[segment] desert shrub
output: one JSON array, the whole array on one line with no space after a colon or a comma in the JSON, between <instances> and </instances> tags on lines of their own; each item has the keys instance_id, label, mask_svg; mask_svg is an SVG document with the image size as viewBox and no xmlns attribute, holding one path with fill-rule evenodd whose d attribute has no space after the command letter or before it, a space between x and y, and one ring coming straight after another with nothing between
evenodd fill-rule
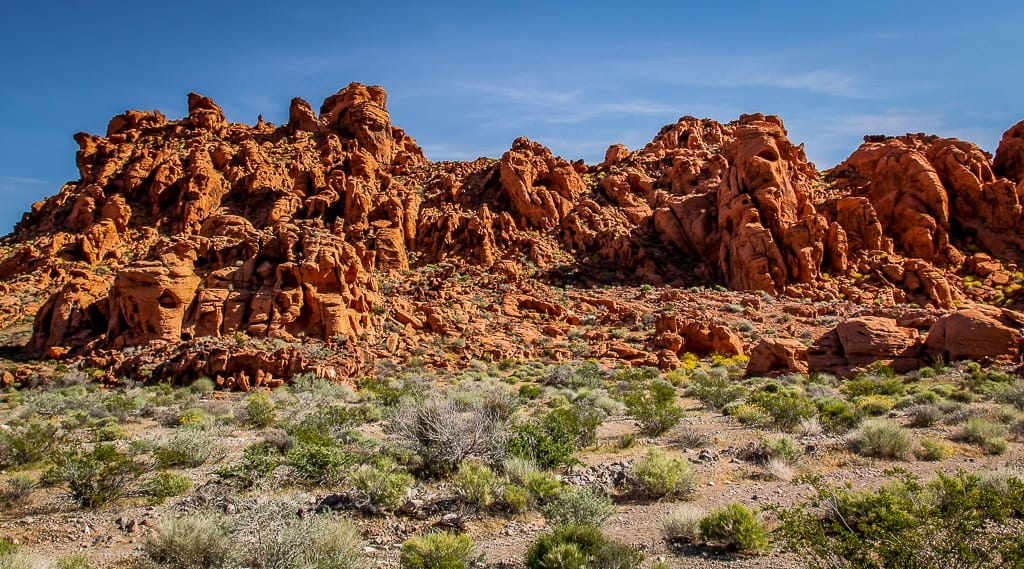
<instances>
[{"instance_id":1,"label":"desert shrub","mask_svg":"<svg viewBox=\"0 0 1024 569\"><path fill-rule=\"evenodd\" d=\"M264 431L262 436L261 441L272 447L280 453L285 453L293 447L295 443L295 439L283 429L271 428Z\"/></svg>"},{"instance_id":2,"label":"desert shrub","mask_svg":"<svg viewBox=\"0 0 1024 569\"><path fill-rule=\"evenodd\" d=\"M362 550L362 539L357 529L351 524L346 521L319 517L314 525L311 540L307 541L308 545L304 552L298 557L299 562L294 569L361 569L366 566L366 560Z\"/></svg>"},{"instance_id":3,"label":"desert shrub","mask_svg":"<svg viewBox=\"0 0 1024 569\"><path fill-rule=\"evenodd\" d=\"M226 451L219 443L214 435L197 426L189 425L184 425L177 428L171 436L154 450L154 456L160 465L164 467L177 467L194 468L210 462L220 461L224 456Z\"/></svg>"},{"instance_id":4,"label":"desert shrub","mask_svg":"<svg viewBox=\"0 0 1024 569\"><path fill-rule=\"evenodd\" d=\"M273 425L276 420L276 408L274 403L268 394L261 392L253 393L246 397L244 404L245 412L245 421L252 426L259 428L264 428Z\"/></svg>"},{"instance_id":5,"label":"desert shrub","mask_svg":"<svg viewBox=\"0 0 1024 569\"><path fill-rule=\"evenodd\" d=\"M294 469L299 476L307 482L316 483L332 483L337 481L341 478L342 470L355 462L355 458L336 445L332 444L318 444L307 442L297 442L285 455L285 463Z\"/></svg>"},{"instance_id":6,"label":"desert shrub","mask_svg":"<svg viewBox=\"0 0 1024 569\"><path fill-rule=\"evenodd\" d=\"M90 569L91 567L88 557L81 555L67 555L57 558L55 565L56 569Z\"/></svg>"},{"instance_id":7,"label":"desert shrub","mask_svg":"<svg viewBox=\"0 0 1024 569\"><path fill-rule=\"evenodd\" d=\"M712 440L712 436L708 433L692 427L686 427L679 430L678 433L674 438L674 443L684 448L691 449L704 448L711 444Z\"/></svg>"},{"instance_id":8,"label":"desert shrub","mask_svg":"<svg viewBox=\"0 0 1024 569\"><path fill-rule=\"evenodd\" d=\"M990 492L1005 497L1013 496L1017 488L1024 480L1024 476L1019 470L1008 468L1000 468L993 470L983 470L976 473L979 490L983 492Z\"/></svg>"},{"instance_id":9,"label":"desert shrub","mask_svg":"<svg viewBox=\"0 0 1024 569\"><path fill-rule=\"evenodd\" d=\"M655 379L649 383L637 382L631 384L623 397L629 415L635 419L644 433L652 435L659 435L678 424L684 415L684 410L675 404L678 397L675 387L668 381L660 379Z\"/></svg>"},{"instance_id":10,"label":"desert shrub","mask_svg":"<svg viewBox=\"0 0 1024 569\"><path fill-rule=\"evenodd\" d=\"M912 447L912 438L906 430L894 422L877 419L872 419L864 422L852 435L849 440L852 450L858 454L869 457L895 459L903 459L907 457Z\"/></svg>"},{"instance_id":11,"label":"desert shrub","mask_svg":"<svg viewBox=\"0 0 1024 569\"><path fill-rule=\"evenodd\" d=\"M527 459L545 468L554 468L575 464L574 454L576 450L576 434L556 420L530 420L513 427L511 437L508 443L508 453L513 456Z\"/></svg>"},{"instance_id":12,"label":"desert shrub","mask_svg":"<svg viewBox=\"0 0 1024 569\"><path fill-rule=\"evenodd\" d=\"M147 537L143 544L143 551L149 559L165 567L176 569L215 569L231 567L234 544L230 534L230 528L224 516L209 514L187 514L180 517L168 518L161 521L154 532Z\"/></svg>"},{"instance_id":13,"label":"desert shrub","mask_svg":"<svg viewBox=\"0 0 1024 569\"><path fill-rule=\"evenodd\" d=\"M348 438L349 431L355 426L365 421L367 417L363 412L354 412L344 405L332 404L325 404L306 414L299 420L286 426L289 435L296 440L309 443L323 445L329 445Z\"/></svg>"},{"instance_id":14,"label":"desert shrub","mask_svg":"<svg viewBox=\"0 0 1024 569\"><path fill-rule=\"evenodd\" d=\"M118 423L107 423L96 429L94 433L95 440L99 442L109 442L119 440L125 440L129 438L128 433Z\"/></svg>"},{"instance_id":15,"label":"desert shrub","mask_svg":"<svg viewBox=\"0 0 1024 569\"><path fill-rule=\"evenodd\" d=\"M460 466L452 481L458 493L465 502L477 508L487 508L494 503L499 485L498 480L493 471L485 465L473 462L464 462Z\"/></svg>"},{"instance_id":16,"label":"desert shrub","mask_svg":"<svg viewBox=\"0 0 1024 569\"><path fill-rule=\"evenodd\" d=\"M983 369L979 363L975 362L966 362L967 373L961 377L964 387L975 393L990 394L997 394L1006 390L1008 386L1014 382L1015 376L996 368Z\"/></svg>"},{"instance_id":17,"label":"desert shrub","mask_svg":"<svg viewBox=\"0 0 1024 569\"><path fill-rule=\"evenodd\" d=\"M856 427L862 418L852 406L847 402L841 399L825 397L816 399L815 404L818 410L818 415L820 420L827 430L834 432L846 432Z\"/></svg>"},{"instance_id":18,"label":"desert shrub","mask_svg":"<svg viewBox=\"0 0 1024 569\"><path fill-rule=\"evenodd\" d=\"M816 416L808 418L801 419L796 428L796 433L803 437L814 437L820 435L824 429L819 418Z\"/></svg>"},{"instance_id":19,"label":"desert shrub","mask_svg":"<svg viewBox=\"0 0 1024 569\"><path fill-rule=\"evenodd\" d=\"M9 556L17 553L19 549L18 545L13 542L7 538L0 537L0 558Z\"/></svg>"},{"instance_id":20,"label":"desert shrub","mask_svg":"<svg viewBox=\"0 0 1024 569\"><path fill-rule=\"evenodd\" d=\"M400 507L405 501L414 482L414 478L407 472L402 470L389 459L380 459L375 465L363 464L348 474L347 480L361 495L365 501L374 506L388 510L394 510Z\"/></svg>"},{"instance_id":21,"label":"desert shrub","mask_svg":"<svg viewBox=\"0 0 1024 569\"><path fill-rule=\"evenodd\" d=\"M0 569L49 569L53 566L44 559L27 552L16 551L6 555L0 555Z\"/></svg>"},{"instance_id":22,"label":"desert shrub","mask_svg":"<svg viewBox=\"0 0 1024 569\"><path fill-rule=\"evenodd\" d=\"M548 385L567 387L573 389L587 388L594 389L602 387L605 379L605 372L599 363L591 360L580 362L571 362L553 366L541 377L541 382Z\"/></svg>"},{"instance_id":23,"label":"desert shrub","mask_svg":"<svg viewBox=\"0 0 1024 569\"><path fill-rule=\"evenodd\" d=\"M122 496L128 490L128 486L142 473L142 466L127 454L120 451L111 443L99 443L89 452L79 450L65 455L60 468L63 481L67 484L73 498L83 507L97 507Z\"/></svg>"},{"instance_id":24,"label":"desert shrub","mask_svg":"<svg viewBox=\"0 0 1024 569\"><path fill-rule=\"evenodd\" d=\"M777 458L771 458L761 465L766 475L773 479L783 481L791 481L794 477L794 472L792 464L781 459Z\"/></svg>"},{"instance_id":25,"label":"desert shrub","mask_svg":"<svg viewBox=\"0 0 1024 569\"><path fill-rule=\"evenodd\" d=\"M596 437L597 429L605 418L603 411L586 402L582 404L572 404L558 407L550 411L541 418L541 423L549 433L563 433L562 437L571 437L576 447L581 448L594 444Z\"/></svg>"},{"instance_id":26,"label":"desert shrub","mask_svg":"<svg viewBox=\"0 0 1024 569\"><path fill-rule=\"evenodd\" d=\"M410 538L401 545L400 561L402 569L467 569L475 562L478 556L474 542L468 535L443 531Z\"/></svg>"},{"instance_id":27,"label":"desert shrub","mask_svg":"<svg viewBox=\"0 0 1024 569\"><path fill-rule=\"evenodd\" d=\"M1007 431L1006 427L998 423L993 422L981 417L970 417L961 427L956 436L958 440L981 446L986 453L996 455L1005 453L1007 447Z\"/></svg>"},{"instance_id":28,"label":"desert shrub","mask_svg":"<svg viewBox=\"0 0 1024 569\"><path fill-rule=\"evenodd\" d=\"M519 389L519 395L525 399L533 400L538 398L542 393L542 389L539 385L531 384L522 384Z\"/></svg>"},{"instance_id":29,"label":"desert shrub","mask_svg":"<svg viewBox=\"0 0 1024 569\"><path fill-rule=\"evenodd\" d=\"M772 424L773 420L772 416L757 404L739 403L729 410L728 415L734 417L740 424L757 428L766 427Z\"/></svg>"},{"instance_id":30,"label":"desert shrub","mask_svg":"<svg viewBox=\"0 0 1024 569\"><path fill-rule=\"evenodd\" d=\"M901 379L893 377L862 377L857 379L849 380L842 385L841 390L850 397L854 398L873 395L878 395L894 397L898 397L902 395L906 392L906 388Z\"/></svg>"},{"instance_id":31,"label":"desert shrub","mask_svg":"<svg viewBox=\"0 0 1024 569\"><path fill-rule=\"evenodd\" d=\"M917 404L906 409L910 426L915 427L928 427L933 425L941 420L943 416L943 412L937 405L931 404Z\"/></svg>"},{"instance_id":32,"label":"desert shrub","mask_svg":"<svg viewBox=\"0 0 1024 569\"><path fill-rule=\"evenodd\" d=\"M782 435L763 437L758 445L761 456L761 462L767 463L772 460L777 460L789 465L793 465L800 461L804 455L804 451L790 436Z\"/></svg>"},{"instance_id":33,"label":"desert shrub","mask_svg":"<svg viewBox=\"0 0 1024 569\"><path fill-rule=\"evenodd\" d=\"M720 410L727 404L743 397L748 389L734 382L729 378L727 369L722 368L713 368L709 370L699 370L694 372L687 386L688 395L700 401L708 409Z\"/></svg>"},{"instance_id":34,"label":"desert shrub","mask_svg":"<svg viewBox=\"0 0 1024 569\"><path fill-rule=\"evenodd\" d=\"M919 449L914 454L921 460L928 461L940 461L949 458L953 452L951 448L943 442L927 438L921 440Z\"/></svg>"},{"instance_id":35,"label":"desert shrub","mask_svg":"<svg viewBox=\"0 0 1024 569\"><path fill-rule=\"evenodd\" d=\"M562 488L562 484L557 477L550 473L542 471L537 471L526 475L522 481L523 487L528 491L534 502L541 503L546 503L556 496Z\"/></svg>"},{"instance_id":36,"label":"desert shrub","mask_svg":"<svg viewBox=\"0 0 1024 569\"><path fill-rule=\"evenodd\" d=\"M1017 567L1024 547L1024 533L1000 529L1024 502L1024 483L1014 477L998 490L986 486L978 475L961 472L953 476L941 475L926 484L908 476L890 483L875 491L856 491L814 481L815 495L807 502L794 507L775 509L775 515L781 520L775 535L786 549L799 554L811 567L860 568L880 569L890 567Z\"/></svg>"},{"instance_id":37,"label":"desert shrub","mask_svg":"<svg viewBox=\"0 0 1024 569\"><path fill-rule=\"evenodd\" d=\"M421 399L408 398L403 400L388 419L386 430L398 445L413 451L422 458L424 470L431 474L446 474L452 472L465 460L473 459L487 463L493 463L501 460L505 454L508 435L508 410L500 406L490 405L486 394L474 397L457 396L449 391Z\"/></svg>"},{"instance_id":38,"label":"desert shrub","mask_svg":"<svg viewBox=\"0 0 1024 569\"><path fill-rule=\"evenodd\" d=\"M700 542L700 522L706 515L705 509L689 504L684 504L668 514L663 523L663 528L667 538L670 542L695 544Z\"/></svg>"},{"instance_id":39,"label":"desert shrub","mask_svg":"<svg viewBox=\"0 0 1024 569\"><path fill-rule=\"evenodd\" d=\"M267 479L277 467L284 462L284 458L278 448L265 441L259 441L248 446L244 449L240 461L216 472L218 476L237 481L240 486L247 488L261 483Z\"/></svg>"},{"instance_id":40,"label":"desert shrub","mask_svg":"<svg viewBox=\"0 0 1024 569\"><path fill-rule=\"evenodd\" d=\"M1024 380L1019 379L1010 385L996 395L996 400L1002 403L1006 403L1012 405L1020 410L1024 410Z\"/></svg>"},{"instance_id":41,"label":"desert shrub","mask_svg":"<svg viewBox=\"0 0 1024 569\"><path fill-rule=\"evenodd\" d=\"M530 491L520 485L512 483L508 483L501 487L499 501L499 505L507 511L514 513L520 513L524 512L529 508L533 501Z\"/></svg>"},{"instance_id":42,"label":"desert shrub","mask_svg":"<svg viewBox=\"0 0 1024 569\"><path fill-rule=\"evenodd\" d=\"M633 465L630 472L632 478L640 493L644 495L657 498L686 495L694 489L696 476L688 462L682 459L670 458L662 452L651 448L646 456L636 461Z\"/></svg>"},{"instance_id":43,"label":"desert shrub","mask_svg":"<svg viewBox=\"0 0 1024 569\"><path fill-rule=\"evenodd\" d=\"M347 522L328 515L296 515L297 505L286 500L274 500L257 505L239 516L233 537L238 542L237 567L288 569L355 569L368 566L361 553L361 541L357 531Z\"/></svg>"},{"instance_id":44,"label":"desert shrub","mask_svg":"<svg viewBox=\"0 0 1024 569\"><path fill-rule=\"evenodd\" d=\"M873 394L855 398L854 403L856 408L861 414L872 416L880 416L886 414L895 407L896 402L893 398L883 395Z\"/></svg>"},{"instance_id":45,"label":"desert shrub","mask_svg":"<svg viewBox=\"0 0 1024 569\"><path fill-rule=\"evenodd\" d=\"M38 485L37 481L31 477L23 474L16 474L5 480L2 487L0 487L0 504L4 507L21 505L27 501L32 492Z\"/></svg>"},{"instance_id":46,"label":"desert shrub","mask_svg":"<svg viewBox=\"0 0 1024 569\"><path fill-rule=\"evenodd\" d=\"M189 386L189 390L198 395L204 395L212 393L216 388L214 381L208 377L201 377L193 381Z\"/></svg>"},{"instance_id":47,"label":"desert shrub","mask_svg":"<svg viewBox=\"0 0 1024 569\"><path fill-rule=\"evenodd\" d=\"M742 504L738 503L732 503L720 509L714 510L701 519L699 526L700 536L705 542L723 548L728 551L736 551L748 553L757 553L766 550L769 544L768 534L763 524L751 510Z\"/></svg>"},{"instance_id":48,"label":"desert shrub","mask_svg":"<svg viewBox=\"0 0 1024 569\"><path fill-rule=\"evenodd\" d=\"M612 501L607 495L600 493L593 488L584 488L567 488L558 493L556 498L547 504L541 509L548 526L552 528L569 525L587 525L599 528L615 511Z\"/></svg>"},{"instance_id":49,"label":"desert shrub","mask_svg":"<svg viewBox=\"0 0 1024 569\"><path fill-rule=\"evenodd\" d=\"M15 425L8 429L0 429L0 468L16 467L40 461L46 458L61 441L57 424L53 422L34 419L21 424Z\"/></svg>"},{"instance_id":50,"label":"desert shrub","mask_svg":"<svg viewBox=\"0 0 1024 569\"><path fill-rule=\"evenodd\" d=\"M144 489L148 495L152 497L156 503L160 503L168 498L181 495L189 491L192 487L192 483L191 479L183 474L169 471L161 471L156 474L144 484Z\"/></svg>"},{"instance_id":51,"label":"desert shrub","mask_svg":"<svg viewBox=\"0 0 1024 569\"><path fill-rule=\"evenodd\" d=\"M643 555L630 546L606 537L599 528L592 526L567 525L558 527L549 533L542 534L528 549L525 562L527 569L637 569L643 560Z\"/></svg>"},{"instance_id":52,"label":"desert shrub","mask_svg":"<svg viewBox=\"0 0 1024 569\"><path fill-rule=\"evenodd\" d=\"M539 471L540 469L536 463L532 459L512 455L507 457L502 464L502 471L509 480L516 483L522 483L526 477Z\"/></svg>"},{"instance_id":53,"label":"desert shrub","mask_svg":"<svg viewBox=\"0 0 1024 569\"><path fill-rule=\"evenodd\" d=\"M773 423L777 426L784 429L791 429L796 427L802 419L810 418L817 414L817 409L814 403L797 389L781 387L772 384L768 384L776 389L762 388L750 394L747 398L748 402L766 411L772 418Z\"/></svg>"}]
</instances>

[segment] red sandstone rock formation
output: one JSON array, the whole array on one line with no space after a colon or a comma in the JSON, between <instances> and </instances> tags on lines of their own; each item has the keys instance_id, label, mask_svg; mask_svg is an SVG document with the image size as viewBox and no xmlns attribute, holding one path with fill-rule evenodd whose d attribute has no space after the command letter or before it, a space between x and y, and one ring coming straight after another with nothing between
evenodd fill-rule
<instances>
[{"instance_id":1,"label":"red sandstone rock formation","mask_svg":"<svg viewBox=\"0 0 1024 569\"><path fill-rule=\"evenodd\" d=\"M1011 318L1001 310L990 306L978 305L964 308L945 315L938 319L928 332L926 347L932 355L942 357L947 361L963 359L981 360L1006 359L1015 359L1018 354L1019 346L1017 341L1020 334L1018 328L1021 317Z\"/></svg>"},{"instance_id":2,"label":"red sandstone rock formation","mask_svg":"<svg viewBox=\"0 0 1024 569\"><path fill-rule=\"evenodd\" d=\"M807 347L797 339L764 338L752 349L746 371L747 375L761 375L773 373L805 373L809 370L807 360L808 354Z\"/></svg>"},{"instance_id":3,"label":"red sandstone rock formation","mask_svg":"<svg viewBox=\"0 0 1024 569\"><path fill-rule=\"evenodd\" d=\"M931 136L871 137L824 181L776 116L746 115L729 124L686 117L664 128L639 151L613 144L599 166L567 161L522 137L500 158L461 163L429 163L414 140L390 122L384 89L352 84L323 101L318 115L303 99L291 100L287 125L230 123L215 102L193 92L185 119L169 120L158 112L129 111L111 119L105 136L77 134L79 179L36 206L19 225L0 264L0 280L30 276L53 293L38 314L30 347L35 353L101 352L129 346L167 346L237 335L295 341L303 337L372 343L392 355L433 337L477 336L469 353L515 358L547 338L560 339L582 316L549 299L553 289L533 286L570 277L586 284L641 283L678 286L722 284L732 289L885 306L914 302L948 310L971 294L958 273L968 271L1008 294L1024 252L1022 219L1024 122L1006 132L994 162L974 144ZM795 343L764 341L756 349L751 373L802 369L805 356L814 368L851 367L876 359L920 361L920 341L914 330L869 317L843 322L805 355ZM749 351L742 337L706 314L662 315L641 344L591 334L591 356L673 367L683 352L739 354ZM246 388L268 384L312 365L229 357L231 364L200 365L205 348L190 352L170 374L220 374L224 383ZM436 290L441 280L472 272L480 284L501 290L499 301L470 300ZM578 300L598 317L636 326L648 308L592 299ZM929 347L953 355L946 339L965 327L943 321ZM392 292L412 271L420 271L401 297ZM0 319L9 322L19 305L0 305ZM549 347L553 359L579 356L561 347ZM495 325L473 320L483 313L506 319ZM982 250L967 259L961 250Z\"/></svg>"}]
</instances>

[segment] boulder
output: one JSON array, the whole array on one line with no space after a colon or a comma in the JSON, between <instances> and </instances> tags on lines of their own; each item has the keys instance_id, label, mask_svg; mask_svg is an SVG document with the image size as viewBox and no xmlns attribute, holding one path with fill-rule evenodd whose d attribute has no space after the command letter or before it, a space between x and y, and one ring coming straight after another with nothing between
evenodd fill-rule
<instances>
[{"instance_id":1,"label":"boulder","mask_svg":"<svg viewBox=\"0 0 1024 569\"><path fill-rule=\"evenodd\" d=\"M877 362L885 363L900 373L919 367L925 363L920 335L916 329L901 327L894 318L875 316L861 316L848 319L837 324L835 328L818 339L808 350L808 364L810 371L822 371L844 375Z\"/></svg>"},{"instance_id":2,"label":"boulder","mask_svg":"<svg viewBox=\"0 0 1024 569\"><path fill-rule=\"evenodd\" d=\"M884 358L903 356L916 350L920 343L918 332L914 329L900 327L895 319L882 317L864 316L849 319L839 323L835 329L844 354L849 358L865 357Z\"/></svg>"},{"instance_id":3,"label":"boulder","mask_svg":"<svg viewBox=\"0 0 1024 569\"><path fill-rule=\"evenodd\" d=\"M964 359L985 360L1016 358L1019 353L1021 332L1018 326L1010 326L1015 320L1004 317L1000 309L982 305L973 305L942 316L929 329L925 345L930 355L943 358L947 361Z\"/></svg>"},{"instance_id":4,"label":"boulder","mask_svg":"<svg viewBox=\"0 0 1024 569\"><path fill-rule=\"evenodd\" d=\"M776 373L807 373L808 369L807 356L807 347L799 340L783 338L764 338L751 350L749 361L745 372L749 376Z\"/></svg>"}]
</instances>

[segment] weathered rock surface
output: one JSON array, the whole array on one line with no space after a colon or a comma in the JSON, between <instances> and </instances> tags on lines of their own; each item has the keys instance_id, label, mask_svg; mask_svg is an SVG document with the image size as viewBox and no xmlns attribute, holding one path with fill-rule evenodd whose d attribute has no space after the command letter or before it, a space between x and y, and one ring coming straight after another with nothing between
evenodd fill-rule
<instances>
[{"instance_id":1,"label":"weathered rock surface","mask_svg":"<svg viewBox=\"0 0 1024 569\"><path fill-rule=\"evenodd\" d=\"M800 340L777 338L764 338L752 349L746 371L747 375L761 375L780 372L791 373L805 373L809 370L807 361L808 353L807 348Z\"/></svg>"},{"instance_id":2,"label":"weathered rock surface","mask_svg":"<svg viewBox=\"0 0 1024 569\"><path fill-rule=\"evenodd\" d=\"M542 352L555 361L585 356L669 368L685 353L737 355L750 351L750 342L735 327L677 303L673 313L602 294L566 295L566 285L594 288L623 283L676 288L713 285L821 302L898 308L910 303L947 311L964 302L1018 304L1024 255L1023 122L1006 131L994 161L972 143L926 135L872 136L824 180L777 117L752 113L727 124L687 116L665 127L641 150L612 145L598 166L564 160L538 143L519 137L499 159L430 163L412 138L391 122L384 89L354 83L323 101L318 113L303 99L291 100L287 125L230 123L214 100L192 92L186 117L171 121L157 111L128 111L110 120L105 136L77 133L79 179L34 207L2 245L0 325L11 324L24 310L38 311L29 348L34 354L107 356L129 346L163 351L234 336L295 344L311 338L346 346L333 356L350 370L382 358L409 357L430 342L464 341L451 360L519 358ZM811 369L850 367L881 359L908 366L923 359L918 331L870 316L843 321L805 354ZM264 385L311 366L243 358L216 370L198 362L205 356L179 356L188 362L166 373L217 375L241 389ZM751 373L804 369L802 348L782 338L757 344ZM631 338L575 329L584 319L633 331ZM767 328L759 298L752 294L744 316ZM931 351L972 357L943 340L929 337ZM799 319L822 313L817 305L788 306ZM974 328L940 319L942 335ZM784 327L791 335L813 323L797 321Z\"/></svg>"},{"instance_id":3,"label":"weathered rock surface","mask_svg":"<svg viewBox=\"0 0 1024 569\"><path fill-rule=\"evenodd\" d=\"M1003 135L995 155L992 166L994 173L999 176L1003 176L1015 181L1019 184L1024 182L1024 121L1021 121L1006 131Z\"/></svg>"},{"instance_id":4,"label":"weathered rock surface","mask_svg":"<svg viewBox=\"0 0 1024 569\"><path fill-rule=\"evenodd\" d=\"M992 306L979 305L964 308L940 317L929 330L925 346L933 356L943 357L945 361L965 359L980 360L991 360L1001 358L1016 358L1020 348L1018 341L1020 337L1019 323L1022 318L1010 318L1001 310Z\"/></svg>"},{"instance_id":5,"label":"weathered rock surface","mask_svg":"<svg viewBox=\"0 0 1024 569\"><path fill-rule=\"evenodd\" d=\"M808 351L808 361L811 371L826 371L844 374L855 368L861 368L877 362L885 363L898 371L913 369L922 364L922 339L916 329L901 327L894 318L874 316L860 316L845 320L837 324L835 329L818 339Z\"/></svg>"}]
</instances>

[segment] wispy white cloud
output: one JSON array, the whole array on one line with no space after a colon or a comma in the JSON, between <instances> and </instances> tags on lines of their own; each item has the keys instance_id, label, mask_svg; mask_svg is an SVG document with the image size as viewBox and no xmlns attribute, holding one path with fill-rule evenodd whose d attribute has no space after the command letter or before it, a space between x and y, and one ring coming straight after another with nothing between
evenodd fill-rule
<instances>
[{"instance_id":1,"label":"wispy white cloud","mask_svg":"<svg viewBox=\"0 0 1024 569\"><path fill-rule=\"evenodd\" d=\"M36 178L0 175L0 186L9 187L42 186L51 186L55 184L55 182Z\"/></svg>"},{"instance_id":2,"label":"wispy white cloud","mask_svg":"<svg viewBox=\"0 0 1024 569\"><path fill-rule=\"evenodd\" d=\"M475 92L495 101L508 104L522 104L531 106L552 107L562 107L579 103L583 94L583 89L562 90L549 88L529 88L495 83L473 82L462 82L455 85L456 89Z\"/></svg>"},{"instance_id":3,"label":"wispy white cloud","mask_svg":"<svg viewBox=\"0 0 1024 569\"><path fill-rule=\"evenodd\" d=\"M862 98L871 97L872 93L859 73L838 67L830 68L802 64L796 59L782 54L767 56L718 55L705 53L686 56L654 57L639 61L621 61L613 63L615 75L622 77L634 77L671 84L711 88L779 88L845 98Z\"/></svg>"},{"instance_id":4,"label":"wispy white cloud","mask_svg":"<svg viewBox=\"0 0 1024 569\"><path fill-rule=\"evenodd\" d=\"M557 125L578 124L606 117L621 117L663 115L670 116L680 111L678 106L644 98L624 98L618 95L601 92L596 86L582 86L571 89L562 89L551 87L526 87L497 83L458 83L455 90L462 89L467 96L482 94L494 104L471 112L479 119L481 125L493 128L529 124L546 124ZM509 113L510 108L516 111Z\"/></svg>"}]
</instances>

